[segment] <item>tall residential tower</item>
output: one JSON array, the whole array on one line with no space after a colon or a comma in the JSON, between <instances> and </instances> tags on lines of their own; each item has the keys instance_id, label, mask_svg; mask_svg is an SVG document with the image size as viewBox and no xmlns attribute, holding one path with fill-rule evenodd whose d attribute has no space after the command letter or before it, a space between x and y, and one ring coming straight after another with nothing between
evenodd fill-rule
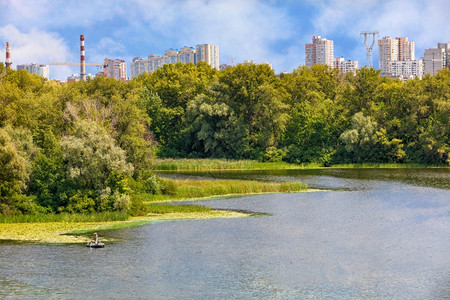
<instances>
[{"instance_id":1,"label":"tall residential tower","mask_svg":"<svg viewBox=\"0 0 450 300\"><path fill-rule=\"evenodd\" d=\"M215 45L205 44L201 44L203 45L197 45L196 48L196 63L200 62L198 61L203 61L210 65L213 68L219 70L220 65L219 60L219 47Z\"/></svg>"},{"instance_id":2,"label":"tall residential tower","mask_svg":"<svg viewBox=\"0 0 450 300\"><path fill-rule=\"evenodd\" d=\"M388 75L392 74L390 67L390 62L401 61L406 61L415 60L415 49L414 42L410 42L407 37L404 37L392 39L389 37L382 37L384 39L378 40L379 52L379 66L382 75Z\"/></svg>"},{"instance_id":3,"label":"tall residential tower","mask_svg":"<svg viewBox=\"0 0 450 300\"><path fill-rule=\"evenodd\" d=\"M308 44L305 44L305 63L308 68L310 68L315 64L320 64L327 65L334 68L334 45L332 40L328 40L320 36L313 36L312 43Z\"/></svg>"}]
</instances>

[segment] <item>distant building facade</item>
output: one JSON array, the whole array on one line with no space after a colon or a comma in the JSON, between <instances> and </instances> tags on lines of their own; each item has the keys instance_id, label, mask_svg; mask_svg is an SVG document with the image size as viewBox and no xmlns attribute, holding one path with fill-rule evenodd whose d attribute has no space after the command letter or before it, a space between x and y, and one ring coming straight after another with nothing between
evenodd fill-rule
<instances>
[{"instance_id":1,"label":"distant building facade","mask_svg":"<svg viewBox=\"0 0 450 300\"><path fill-rule=\"evenodd\" d=\"M219 59L219 48L217 45L203 44L201 45L197 45L196 48L196 63L203 61L205 62L213 68L218 70L220 66Z\"/></svg>"},{"instance_id":2,"label":"distant building facade","mask_svg":"<svg viewBox=\"0 0 450 300\"><path fill-rule=\"evenodd\" d=\"M78 74L73 74L69 76L68 75L66 82L69 83L77 82L81 80L81 76ZM92 79L94 77L90 74L86 74L86 78L88 78ZM103 74L100 75L103 76Z\"/></svg>"},{"instance_id":3,"label":"distant building facade","mask_svg":"<svg viewBox=\"0 0 450 300\"><path fill-rule=\"evenodd\" d=\"M381 71L381 75L396 78L404 76L405 78L411 76L411 68L415 69L423 63L415 59L415 44L413 41L409 41L407 37L399 37L392 39L389 37L382 37L384 39L378 40L379 52L379 67ZM400 70L407 72L405 73L399 74ZM421 77L421 73L415 77ZM404 63L394 63L396 62L406 62ZM392 67L396 69L391 69Z\"/></svg>"},{"instance_id":4,"label":"distant building facade","mask_svg":"<svg viewBox=\"0 0 450 300\"><path fill-rule=\"evenodd\" d=\"M341 72L346 73L350 72L354 74L356 74L356 70L358 69L358 61L346 60L345 61L344 57L336 57L333 66L334 64L334 68L339 69Z\"/></svg>"},{"instance_id":5,"label":"distant building facade","mask_svg":"<svg viewBox=\"0 0 450 300\"><path fill-rule=\"evenodd\" d=\"M247 65L267 65L271 70L272 68L272 64L268 62L256 63L253 59L251 60L244 60L244 62L240 64Z\"/></svg>"},{"instance_id":6,"label":"distant building facade","mask_svg":"<svg viewBox=\"0 0 450 300\"><path fill-rule=\"evenodd\" d=\"M438 43L438 48L440 49L444 49L445 53L445 58L444 67L449 68L450 70L450 43Z\"/></svg>"},{"instance_id":7,"label":"distant building facade","mask_svg":"<svg viewBox=\"0 0 450 300\"><path fill-rule=\"evenodd\" d=\"M32 64L21 64L16 66L17 70L26 70L31 74L36 74L44 78L49 79L49 66L40 64L30 63Z\"/></svg>"},{"instance_id":8,"label":"distant building facade","mask_svg":"<svg viewBox=\"0 0 450 300\"><path fill-rule=\"evenodd\" d=\"M436 75L440 69L446 68L450 68L450 43L438 43L438 48L425 49L424 58L424 73L427 74Z\"/></svg>"},{"instance_id":9,"label":"distant building facade","mask_svg":"<svg viewBox=\"0 0 450 300\"><path fill-rule=\"evenodd\" d=\"M185 63L192 63L196 65L199 61L204 61L213 68L220 69L219 58L219 46L207 44L203 44L201 45L197 45L195 49L191 47L182 47L179 51L172 49L166 50L163 56L152 54L145 59L140 56L133 58L130 64L130 77L133 78L144 72L148 73L156 71L159 68L166 64L174 64L178 62Z\"/></svg>"},{"instance_id":10,"label":"distant building facade","mask_svg":"<svg viewBox=\"0 0 450 300\"><path fill-rule=\"evenodd\" d=\"M423 60L408 60L406 61L393 61L389 63L390 77L397 78L404 80L416 78L422 79L423 69Z\"/></svg>"},{"instance_id":11,"label":"distant building facade","mask_svg":"<svg viewBox=\"0 0 450 300\"><path fill-rule=\"evenodd\" d=\"M177 55L177 61L180 62L185 63L189 63L196 64L196 50L190 47L186 47L186 46L182 48L181 48Z\"/></svg>"},{"instance_id":12,"label":"distant building facade","mask_svg":"<svg viewBox=\"0 0 450 300\"><path fill-rule=\"evenodd\" d=\"M125 81L127 80L126 63L124 60L118 59L106 59L105 63L106 67L105 66L106 77L111 78L113 78L117 80Z\"/></svg>"},{"instance_id":13,"label":"distant building facade","mask_svg":"<svg viewBox=\"0 0 450 300\"><path fill-rule=\"evenodd\" d=\"M313 36L312 43L305 44L305 65L309 68L316 64L320 64L327 65L334 68L334 45L332 40L328 40L320 36Z\"/></svg>"}]
</instances>

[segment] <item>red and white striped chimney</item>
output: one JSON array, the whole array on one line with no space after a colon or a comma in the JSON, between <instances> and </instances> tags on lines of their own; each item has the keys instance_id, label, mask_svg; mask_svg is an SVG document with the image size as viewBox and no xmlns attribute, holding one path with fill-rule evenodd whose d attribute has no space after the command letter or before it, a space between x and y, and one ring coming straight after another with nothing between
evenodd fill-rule
<instances>
[{"instance_id":1,"label":"red and white striped chimney","mask_svg":"<svg viewBox=\"0 0 450 300\"><path fill-rule=\"evenodd\" d=\"M80 79L81 81L85 81L86 77L85 62L85 52L84 39L84 35L80 35Z\"/></svg>"},{"instance_id":2,"label":"red and white striped chimney","mask_svg":"<svg viewBox=\"0 0 450 300\"><path fill-rule=\"evenodd\" d=\"M8 42L6 42L6 68L9 69L10 69L12 64L11 57L11 52L10 43Z\"/></svg>"}]
</instances>

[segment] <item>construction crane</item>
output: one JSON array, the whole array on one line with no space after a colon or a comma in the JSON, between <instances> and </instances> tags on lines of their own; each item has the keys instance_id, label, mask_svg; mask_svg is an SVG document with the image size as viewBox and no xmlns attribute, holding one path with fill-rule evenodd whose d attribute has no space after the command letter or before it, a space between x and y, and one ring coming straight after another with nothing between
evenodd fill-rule
<instances>
[{"instance_id":1,"label":"construction crane","mask_svg":"<svg viewBox=\"0 0 450 300\"><path fill-rule=\"evenodd\" d=\"M107 61L108 59L106 57L104 64L92 63L84 63L85 66L93 66L99 68L103 68L103 77L107 78L106 77L106 70L109 65L108 66ZM81 66L82 64L82 63L64 62L50 62L50 65L54 65L73 66Z\"/></svg>"},{"instance_id":2,"label":"construction crane","mask_svg":"<svg viewBox=\"0 0 450 300\"><path fill-rule=\"evenodd\" d=\"M50 65L57 65L74 66L79 66L82 64L80 63L63 62L50 62ZM100 67L104 67L104 65L102 64L89 63L85 63L86 66L93 66Z\"/></svg>"},{"instance_id":3,"label":"construction crane","mask_svg":"<svg viewBox=\"0 0 450 300\"><path fill-rule=\"evenodd\" d=\"M107 68L111 66L115 66L120 67L120 65L118 64L110 65L108 64L108 60L106 57L103 65L103 77L106 78L107 76Z\"/></svg>"}]
</instances>

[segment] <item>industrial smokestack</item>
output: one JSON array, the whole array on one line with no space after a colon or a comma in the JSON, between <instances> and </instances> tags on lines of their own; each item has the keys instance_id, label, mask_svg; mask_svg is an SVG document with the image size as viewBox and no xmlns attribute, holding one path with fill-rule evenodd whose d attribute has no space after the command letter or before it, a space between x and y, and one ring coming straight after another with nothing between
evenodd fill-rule
<instances>
[{"instance_id":1,"label":"industrial smokestack","mask_svg":"<svg viewBox=\"0 0 450 300\"><path fill-rule=\"evenodd\" d=\"M86 77L85 64L85 52L84 39L84 35L80 35L80 79L81 81L85 81Z\"/></svg>"},{"instance_id":2,"label":"industrial smokestack","mask_svg":"<svg viewBox=\"0 0 450 300\"><path fill-rule=\"evenodd\" d=\"M9 69L10 69L12 64L11 57L11 52L10 43L8 42L6 42L6 68Z\"/></svg>"}]
</instances>

